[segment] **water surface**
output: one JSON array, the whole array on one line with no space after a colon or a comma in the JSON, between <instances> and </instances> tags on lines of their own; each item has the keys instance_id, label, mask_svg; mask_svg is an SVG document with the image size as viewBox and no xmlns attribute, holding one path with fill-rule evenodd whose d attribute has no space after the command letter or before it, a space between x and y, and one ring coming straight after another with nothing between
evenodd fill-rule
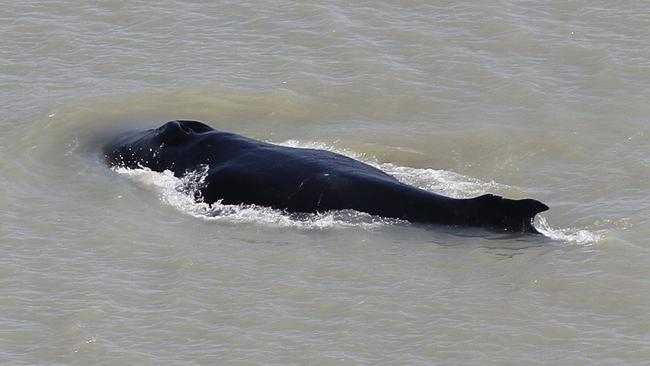
<instances>
[{"instance_id":1,"label":"water surface","mask_svg":"<svg viewBox=\"0 0 650 366\"><path fill-rule=\"evenodd\" d=\"M645 364L650 357L649 178L650 6L644 2L456 2L438 1L366 2L105 1L98 4L72 1L4 2L0 20L0 221L0 359L9 364L147 364L476 365L578 365ZM546 235L535 237L416 225L349 212L297 216L258 207L205 207L177 192L178 179L146 171L112 171L103 164L101 143L115 132L156 126L177 118L202 120L220 129L283 145L329 149L376 165L410 184L460 198L490 192L514 198L533 197L552 207L536 222Z\"/></svg>"}]
</instances>

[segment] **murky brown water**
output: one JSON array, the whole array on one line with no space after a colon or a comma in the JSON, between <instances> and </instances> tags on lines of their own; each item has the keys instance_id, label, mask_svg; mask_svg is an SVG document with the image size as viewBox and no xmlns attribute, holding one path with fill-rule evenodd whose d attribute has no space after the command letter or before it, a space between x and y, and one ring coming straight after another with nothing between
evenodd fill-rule
<instances>
[{"instance_id":1,"label":"murky brown water","mask_svg":"<svg viewBox=\"0 0 650 366\"><path fill-rule=\"evenodd\" d=\"M650 357L650 261L649 224L650 6L644 2L467 3L417 1L395 2L199 2L4 2L0 14L0 193L0 360L7 364L324 365L354 364L411 365L580 365L645 364ZM273 142L334 150L359 158L423 188L461 197L493 192L511 197L534 197L552 206L537 224L548 235L542 239L392 222L349 212L295 218L273 210L245 207L210 208L195 204L176 191L177 179L144 171L110 171L98 155L102 140L115 131L155 126L175 118L198 119L222 129Z\"/></svg>"}]
</instances>

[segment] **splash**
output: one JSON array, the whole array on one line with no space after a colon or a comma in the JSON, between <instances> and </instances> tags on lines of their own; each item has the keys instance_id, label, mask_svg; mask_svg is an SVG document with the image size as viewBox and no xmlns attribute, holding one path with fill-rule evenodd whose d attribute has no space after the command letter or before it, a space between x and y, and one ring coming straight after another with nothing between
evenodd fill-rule
<instances>
[{"instance_id":1,"label":"splash","mask_svg":"<svg viewBox=\"0 0 650 366\"><path fill-rule=\"evenodd\" d=\"M393 224L406 222L400 220L379 217L352 210L318 213L292 213L267 207L251 204L232 205L224 204L220 201L210 204L203 202L199 189L204 186L208 171L208 166L203 167L180 178L176 177L171 171L157 172L145 167L134 169L120 167L112 169L145 186L154 188L159 194L162 201L189 215L209 221L232 223L252 223L273 226L313 229L322 229L336 227L362 227L370 229ZM400 181L437 193L458 198L466 198L486 193L512 188L492 181L488 182L443 170L414 168L396 165L392 163L379 163L375 159L353 151L337 148L318 142L300 142L296 140L287 140L279 144L285 146L329 150L364 162L380 169L394 176ZM586 230L571 228L552 228L544 216L538 216L535 225L539 232L552 240L583 245L590 245L602 240L602 235Z\"/></svg>"},{"instance_id":2,"label":"splash","mask_svg":"<svg viewBox=\"0 0 650 366\"><path fill-rule=\"evenodd\" d=\"M534 225L537 230L545 236L554 240L582 245L592 245L602 240L602 234L597 233L582 229L570 228L565 228L563 229L551 227L544 216L538 216Z\"/></svg>"},{"instance_id":3,"label":"splash","mask_svg":"<svg viewBox=\"0 0 650 366\"><path fill-rule=\"evenodd\" d=\"M207 166L189 173L180 178L176 177L171 171L157 172L145 167L136 169L117 167L114 171L128 177L137 183L147 187L151 187L158 192L160 197L163 202L191 216L210 221L233 223L253 223L274 226L289 227L309 229L322 229L334 227L347 227L358 226L366 228L372 228L396 223L400 220L379 217L351 210L320 213L291 213L267 207L251 204L230 205L224 204L220 201L210 204L203 202L198 190L204 185L207 174Z\"/></svg>"},{"instance_id":4,"label":"splash","mask_svg":"<svg viewBox=\"0 0 650 366\"><path fill-rule=\"evenodd\" d=\"M279 145L302 148L321 149L330 151L356 159L375 167L393 176L400 181L429 191L455 198L468 198L494 191L505 190L510 187L497 183L493 181L487 182L474 178L448 171L425 168L418 168L399 166L392 163L381 163L370 157L345 149L336 148L326 144L318 142L300 142L296 140L289 140L279 143Z\"/></svg>"}]
</instances>

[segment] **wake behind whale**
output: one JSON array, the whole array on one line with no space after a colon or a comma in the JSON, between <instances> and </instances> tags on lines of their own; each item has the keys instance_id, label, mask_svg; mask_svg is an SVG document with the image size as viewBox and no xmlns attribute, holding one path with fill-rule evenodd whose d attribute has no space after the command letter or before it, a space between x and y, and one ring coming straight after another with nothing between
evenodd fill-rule
<instances>
[{"instance_id":1,"label":"wake behind whale","mask_svg":"<svg viewBox=\"0 0 650 366\"><path fill-rule=\"evenodd\" d=\"M512 200L489 194L473 198L452 198L436 194L401 182L382 170L359 161L330 151L274 145L230 133L217 131L198 121L171 121L156 129L132 132L120 136L105 146L104 152L109 166L130 168L147 168L158 172L169 171L178 178L204 167L206 175L196 187L195 199L208 204L250 204L293 212L327 212L343 210L354 210L372 215L414 222L456 226L481 227L516 232L537 233L532 223L536 214L549 208L542 203L533 199Z\"/></svg>"}]
</instances>

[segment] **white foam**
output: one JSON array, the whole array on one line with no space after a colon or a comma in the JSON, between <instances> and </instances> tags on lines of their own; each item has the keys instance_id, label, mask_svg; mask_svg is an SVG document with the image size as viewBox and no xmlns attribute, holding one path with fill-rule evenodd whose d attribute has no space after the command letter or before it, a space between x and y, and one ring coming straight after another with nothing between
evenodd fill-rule
<instances>
[{"instance_id":1,"label":"white foam","mask_svg":"<svg viewBox=\"0 0 650 366\"><path fill-rule=\"evenodd\" d=\"M158 192L162 201L189 215L206 220L236 223L251 223L311 229L319 229L333 227L359 226L369 228L399 222L399 220L389 219L373 216L363 213L349 210L311 214L294 214L271 208L250 204L232 205L224 204L220 201L210 204L201 201L201 197L197 195L199 189L204 182L207 175L207 169L191 172L181 178L175 177L172 171L156 172L148 168L131 169L119 167L113 170L132 179L137 183L152 188Z\"/></svg>"},{"instance_id":2,"label":"white foam","mask_svg":"<svg viewBox=\"0 0 650 366\"><path fill-rule=\"evenodd\" d=\"M397 223L401 220L382 218L351 210L310 214L294 214L279 210L256 205L225 205L220 201L210 204L203 202L198 192L205 182L208 166L178 178L169 170L159 173L144 167L139 169L113 168L117 173L125 175L139 184L151 187L158 191L162 201L185 213L204 220L237 223L253 223L277 226L316 229L357 226L368 228ZM443 170L413 168L387 163L379 163L373 159L352 151L334 148L326 144L315 142L300 142L292 139L279 144L285 146L328 150L357 159L376 167L394 176L401 181L434 192L452 197L465 198L509 188L493 181L485 182L478 179ZM538 216L535 225L539 232L554 240L585 245L592 244L602 239L601 235L590 231L572 228L560 229L551 227L543 216Z\"/></svg>"},{"instance_id":3,"label":"white foam","mask_svg":"<svg viewBox=\"0 0 650 366\"><path fill-rule=\"evenodd\" d=\"M544 235L554 240L582 245L592 245L602 240L602 234L597 233L582 229L572 228L554 228L550 226L544 216L537 216L535 224L535 228Z\"/></svg>"},{"instance_id":4,"label":"white foam","mask_svg":"<svg viewBox=\"0 0 650 366\"><path fill-rule=\"evenodd\" d=\"M466 198L475 196L508 188L507 186L492 181L486 182L449 171L424 168L426 169L401 166L396 165L392 163L379 163L374 159L358 153L344 149L335 148L326 144L318 142L302 142L295 140L288 140L278 144L284 146L327 150L341 154L362 161L383 171L393 176L402 182L427 190L440 194L456 198Z\"/></svg>"}]
</instances>

